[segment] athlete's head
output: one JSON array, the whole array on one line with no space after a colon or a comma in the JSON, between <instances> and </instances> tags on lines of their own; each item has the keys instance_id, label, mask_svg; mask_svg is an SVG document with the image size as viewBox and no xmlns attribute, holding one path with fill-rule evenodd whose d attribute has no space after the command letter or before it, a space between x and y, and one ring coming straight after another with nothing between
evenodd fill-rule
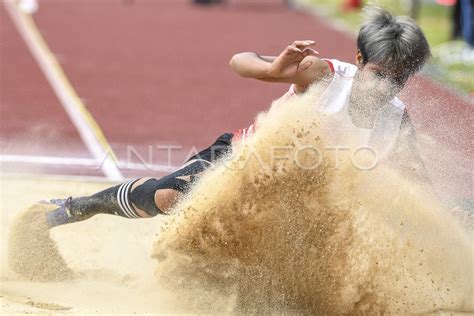
<instances>
[{"instance_id":1,"label":"athlete's head","mask_svg":"<svg viewBox=\"0 0 474 316\"><path fill-rule=\"evenodd\" d=\"M371 73L392 83L401 89L409 77L420 69L431 55L429 45L422 31L412 18L404 16L395 16L388 12L380 8L372 6L367 6L364 10L364 22L361 27L357 40L358 50L356 57L356 62L362 72Z\"/></svg>"}]
</instances>

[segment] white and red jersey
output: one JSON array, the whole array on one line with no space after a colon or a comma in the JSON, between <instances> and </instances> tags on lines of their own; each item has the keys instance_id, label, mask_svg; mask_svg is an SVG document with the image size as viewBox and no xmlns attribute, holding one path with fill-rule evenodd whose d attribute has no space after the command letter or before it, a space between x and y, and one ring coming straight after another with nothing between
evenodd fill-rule
<instances>
[{"instance_id":1,"label":"white and red jersey","mask_svg":"<svg viewBox=\"0 0 474 316\"><path fill-rule=\"evenodd\" d=\"M376 117L373 129L365 129L356 127L350 118L348 111L349 98L352 86L353 80L358 69L355 65L334 59L321 59L327 62L333 73L333 77L327 88L323 93L317 105L315 105L315 110L325 113L332 113L336 119L341 120L344 126L349 126L352 130L350 132L358 134L360 139L366 138L365 145L373 147L385 154L393 146L398 135L403 114L406 106L396 97L389 102L386 106L381 107ZM240 129L234 133L234 139L244 139L255 131L255 123L245 128ZM281 98L293 98L296 94L294 84L289 89Z\"/></svg>"}]
</instances>

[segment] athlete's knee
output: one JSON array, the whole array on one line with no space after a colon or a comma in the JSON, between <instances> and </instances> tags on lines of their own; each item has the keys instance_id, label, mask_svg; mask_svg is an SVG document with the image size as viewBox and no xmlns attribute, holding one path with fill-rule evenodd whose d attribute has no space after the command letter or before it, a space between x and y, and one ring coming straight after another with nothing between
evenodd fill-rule
<instances>
[{"instance_id":1,"label":"athlete's knee","mask_svg":"<svg viewBox=\"0 0 474 316\"><path fill-rule=\"evenodd\" d=\"M155 192L155 203L158 208L163 212L167 214L169 211L175 204L177 200L178 196L178 191L171 189L161 189Z\"/></svg>"},{"instance_id":2,"label":"athlete's knee","mask_svg":"<svg viewBox=\"0 0 474 316\"><path fill-rule=\"evenodd\" d=\"M140 214L140 217L146 217L155 216L158 214L166 214L176 201L178 193L184 193L188 188L189 182L176 177L176 172L159 179L153 178L143 178L135 181L132 187L129 195L129 199L136 214L144 212L146 214Z\"/></svg>"},{"instance_id":3,"label":"athlete's knee","mask_svg":"<svg viewBox=\"0 0 474 316\"><path fill-rule=\"evenodd\" d=\"M160 183L158 179L152 178L139 179L134 185L133 185L129 195L129 199L133 206L136 212L144 211L148 216L155 216L158 214L164 214L164 212L155 202L155 196L156 192L160 189Z\"/></svg>"},{"instance_id":4,"label":"athlete's knee","mask_svg":"<svg viewBox=\"0 0 474 316\"><path fill-rule=\"evenodd\" d=\"M144 178L133 181L132 184L124 184L125 187L129 186L129 189L119 190L119 197L121 191L125 196L122 200L131 202L129 203L122 203L123 207L136 214L140 217L144 217L139 213L144 212L149 216L154 216L158 214L165 214L168 209L173 206L178 194L187 192L189 188L194 182L197 176L210 166L210 162L201 160L191 161L180 169L166 176L159 179L151 178ZM122 201L119 198L119 203Z\"/></svg>"}]
</instances>

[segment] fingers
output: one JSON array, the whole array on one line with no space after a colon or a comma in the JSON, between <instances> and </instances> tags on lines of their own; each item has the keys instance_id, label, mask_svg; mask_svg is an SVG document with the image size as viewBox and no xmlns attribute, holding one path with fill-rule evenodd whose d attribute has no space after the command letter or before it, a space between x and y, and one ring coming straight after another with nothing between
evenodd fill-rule
<instances>
[{"instance_id":1,"label":"fingers","mask_svg":"<svg viewBox=\"0 0 474 316\"><path fill-rule=\"evenodd\" d=\"M310 46L311 46L315 45L315 41L311 40L305 40L303 41L294 41L292 45L293 46L301 50L302 50Z\"/></svg>"},{"instance_id":2,"label":"fingers","mask_svg":"<svg viewBox=\"0 0 474 316\"><path fill-rule=\"evenodd\" d=\"M312 55L314 56L319 55L319 52L315 50L310 48L307 48L302 51L303 58L304 57L306 57Z\"/></svg>"},{"instance_id":3,"label":"fingers","mask_svg":"<svg viewBox=\"0 0 474 316\"><path fill-rule=\"evenodd\" d=\"M291 46L287 46L287 47L283 53L284 59L290 62L294 62L300 60L304 58L302 52L302 51L295 47L290 45Z\"/></svg>"},{"instance_id":4,"label":"fingers","mask_svg":"<svg viewBox=\"0 0 474 316\"><path fill-rule=\"evenodd\" d=\"M281 56L288 62L295 62L303 60L305 57L310 56L314 56L319 55L319 52L318 52L312 48L306 47L314 44L314 41L296 41L295 43L286 47ZM301 49L297 47L297 46L301 47Z\"/></svg>"},{"instance_id":5,"label":"fingers","mask_svg":"<svg viewBox=\"0 0 474 316\"><path fill-rule=\"evenodd\" d=\"M296 46L290 45L286 47L286 53L290 54L295 53L302 53L302 51L298 48Z\"/></svg>"},{"instance_id":6,"label":"fingers","mask_svg":"<svg viewBox=\"0 0 474 316\"><path fill-rule=\"evenodd\" d=\"M286 48L285 53L290 54L295 54L293 53L302 54L304 58L305 57L311 55L319 55L319 52L313 49L309 48L301 49L297 48L294 46L291 45Z\"/></svg>"},{"instance_id":7,"label":"fingers","mask_svg":"<svg viewBox=\"0 0 474 316\"><path fill-rule=\"evenodd\" d=\"M304 57L312 55L319 55L319 52L315 50L308 47L303 48L299 48L293 45L288 45L285 51L285 53L288 55L298 54L304 58Z\"/></svg>"}]
</instances>

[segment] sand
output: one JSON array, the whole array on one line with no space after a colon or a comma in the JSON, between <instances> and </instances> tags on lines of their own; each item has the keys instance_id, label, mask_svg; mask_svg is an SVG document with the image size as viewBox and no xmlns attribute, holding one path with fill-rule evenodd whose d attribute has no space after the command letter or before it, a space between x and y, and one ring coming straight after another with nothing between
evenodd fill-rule
<instances>
[{"instance_id":1,"label":"sand","mask_svg":"<svg viewBox=\"0 0 474 316\"><path fill-rule=\"evenodd\" d=\"M342 141L353 150L357 136L333 119L315 113L319 86L308 93L288 101L276 101L269 112L260 116L256 133L235 148L235 155L205 175L187 198L179 204L155 242L153 257L158 261L156 273L159 281L174 292L193 293L188 303L197 311L213 314L215 302L231 311L260 314L279 312L315 314L378 314L385 313L408 314L432 313L441 310L453 310L461 312L474 312L474 272L472 236L446 208L426 183L389 162L381 163L373 170L363 171L355 167L349 149L335 158L334 151L325 151ZM275 146L286 151L275 159ZM362 156L361 165L369 165L370 158ZM316 155L306 146L316 147L321 154ZM317 168L306 168L317 163L322 154L321 162Z\"/></svg>"},{"instance_id":2,"label":"sand","mask_svg":"<svg viewBox=\"0 0 474 316\"><path fill-rule=\"evenodd\" d=\"M169 311L170 302L166 292L160 289L154 279L154 270L157 264L150 257L151 245L161 224L161 218L137 221L108 216L97 216L87 221L53 229L50 234L67 266L74 272L74 278L69 280L53 281L32 281L11 271L6 262L6 248L8 229L17 214L37 201L47 198L64 197L70 195L89 194L101 189L108 187L110 183L39 176L19 176L2 174L1 181L1 266L0 309L2 314L31 313L144 313ZM39 255L37 251L24 260L33 264ZM51 254L51 249L46 247L42 249L46 255ZM47 277L52 274L42 274Z\"/></svg>"}]
</instances>

